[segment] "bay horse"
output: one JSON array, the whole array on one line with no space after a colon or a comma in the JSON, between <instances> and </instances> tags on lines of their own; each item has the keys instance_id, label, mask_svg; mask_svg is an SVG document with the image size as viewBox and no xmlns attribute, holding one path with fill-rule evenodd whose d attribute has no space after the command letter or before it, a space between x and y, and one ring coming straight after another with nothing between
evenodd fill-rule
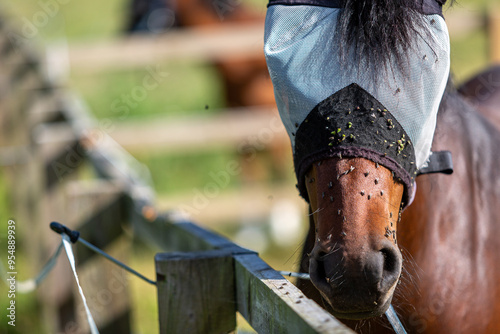
<instances>
[{"instance_id":1,"label":"bay horse","mask_svg":"<svg viewBox=\"0 0 500 334\"><path fill-rule=\"evenodd\" d=\"M432 151L450 151L453 158L454 173L450 175L436 173L422 174L415 178L412 190L397 172L397 166L386 161L387 152L380 154L369 149L370 157L360 155L357 150L341 147L351 138L355 144L359 136L344 135L357 119L351 118L344 128L318 128L308 131L308 124L331 118L328 110L349 105L334 117L355 114L373 116L372 122L382 122L392 131L395 121L386 115L389 111L377 105L357 87L345 88L355 92L332 97L318 104L301 123L297 122L289 133L294 145L294 156L299 190L310 205L310 226L302 256L301 271L310 274L311 281L299 281L299 288L351 328L368 333L393 332L382 315L392 303L408 333L500 333L500 322L496 319L500 312L500 211L497 206L500 202L500 170L498 166L500 154L500 70L496 68L473 79L457 91L449 78L440 99L432 145ZM412 18L403 13L411 1L387 0L348 0L339 2L339 7L350 14L336 26L347 31L342 42L356 41L355 49L367 63L380 61L376 54L395 53L397 66L404 66L408 42L416 29L405 29ZM273 66L275 47L290 47L290 41L281 41L268 48L268 65L275 88L275 94L279 107L281 102L286 112L291 112L294 97L280 91L280 72ZM325 131L333 135L328 154L312 154L298 169L301 151L322 144ZM399 164L405 164L410 157L401 159L400 154L409 144L396 141L394 157L400 157ZM305 1L283 0L280 5L303 5ZM286 58L284 63L293 67L293 58ZM424 1L424 7L436 5L430 1ZM389 37L388 32L394 32L398 38ZM423 165L418 169L423 173L428 167ZM286 115L280 110L286 127ZM368 132L375 128L366 123ZM363 132L360 136L375 135ZM305 75L298 80L309 80ZM333 48L325 52L337 52ZM298 89L292 93L303 93Z\"/></svg>"}]
</instances>

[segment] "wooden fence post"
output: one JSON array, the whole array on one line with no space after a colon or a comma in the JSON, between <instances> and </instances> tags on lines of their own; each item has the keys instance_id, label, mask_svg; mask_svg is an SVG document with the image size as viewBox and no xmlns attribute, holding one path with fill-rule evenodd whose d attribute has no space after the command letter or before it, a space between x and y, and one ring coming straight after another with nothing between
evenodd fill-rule
<instances>
[{"instance_id":1,"label":"wooden fence post","mask_svg":"<svg viewBox=\"0 0 500 334\"><path fill-rule=\"evenodd\" d=\"M202 334L219 333L227 333L233 331L236 326L236 312L234 274L234 261L230 252L223 250L211 250L199 252L184 252L160 253L155 256L157 279L158 302L160 329L160 333L174 334L179 333Z\"/></svg>"}]
</instances>

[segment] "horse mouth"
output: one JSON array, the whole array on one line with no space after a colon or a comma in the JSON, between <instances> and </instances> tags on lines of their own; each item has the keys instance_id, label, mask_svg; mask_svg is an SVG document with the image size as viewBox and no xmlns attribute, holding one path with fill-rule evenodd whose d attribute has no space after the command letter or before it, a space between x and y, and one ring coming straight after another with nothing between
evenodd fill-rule
<instances>
[{"instance_id":1,"label":"horse mouth","mask_svg":"<svg viewBox=\"0 0 500 334\"><path fill-rule=\"evenodd\" d=\"M331 279L327 278L321 265L315 260L311 258L310 265L310 270L311 280L313 284L319 291L324 303L324 307L334 316L341 319L360 320L380 316L384 314L391 304L394 292L397 285L398 279L393 282L384 284L381 283L366 285L357 279L353 277L351 282L345 281L340 281L335 278Z\"/></svg>"}]
</instances>

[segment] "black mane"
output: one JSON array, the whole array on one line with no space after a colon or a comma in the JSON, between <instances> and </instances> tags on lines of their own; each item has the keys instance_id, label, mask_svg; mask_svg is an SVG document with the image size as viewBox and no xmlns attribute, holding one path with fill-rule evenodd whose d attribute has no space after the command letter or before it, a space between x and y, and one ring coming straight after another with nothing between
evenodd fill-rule
<instances>
[{"instance_id":1,"label":"black mane","mask_svg":"<svg viewBox=\"0 0 500 334\"><path fill-rule=\"evenodd\" d=\"M362 60L369 69L380 69L381 65L386 68L389 60L392 56L399 68L404 69L408 54L412 49L412 42L417 30L423 24L420 12L424 0L343 0L343 9L337 28L337 35L340 39L340 52L341 58L345 64L346 55L353 50L356 57L356 63L360 64ZM443 5L447 0L433 0Z\"/></svg>"}]
</instances>

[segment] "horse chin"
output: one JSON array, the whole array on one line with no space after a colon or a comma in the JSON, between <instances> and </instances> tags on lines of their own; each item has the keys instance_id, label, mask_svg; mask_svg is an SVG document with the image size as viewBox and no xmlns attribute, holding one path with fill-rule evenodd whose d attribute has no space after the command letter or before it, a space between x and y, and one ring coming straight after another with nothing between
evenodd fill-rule
<instances>
[{"instance_id":1,"label":"horse chin","mask_svg":"<svg viewBox=\"0 0 500 334\"><path fill-rule=\"evenodd\" d=\"M357 308L345 309L343 304L338 305L336 302L337 298L332 299L323 297L328 304L331 313L336 317L342 319L357 320L370 319L368 318L378 317L384 314L387 310L391 304L393 296L394 289L390 289L392 290L388 292L385 295L378 298L378 302L372 302L364 306L359 305Z\"/></svg>"},{"instance_id":2,"label":"horse chin","mask_svg":"<svg viewBox=\"0 0 500 334\"><path fill-rule=\"evenodd\" d=\"M380 306L376 306L376 307L369 310L352 310L348 311L336 309L332 304L331 301L327 301L329 305L329 312L337 318L341 319L356 320L362 320L381 316L386 312L390 305L392 300L392 295L384 304Z\"/></svg>"}]
</instances>

